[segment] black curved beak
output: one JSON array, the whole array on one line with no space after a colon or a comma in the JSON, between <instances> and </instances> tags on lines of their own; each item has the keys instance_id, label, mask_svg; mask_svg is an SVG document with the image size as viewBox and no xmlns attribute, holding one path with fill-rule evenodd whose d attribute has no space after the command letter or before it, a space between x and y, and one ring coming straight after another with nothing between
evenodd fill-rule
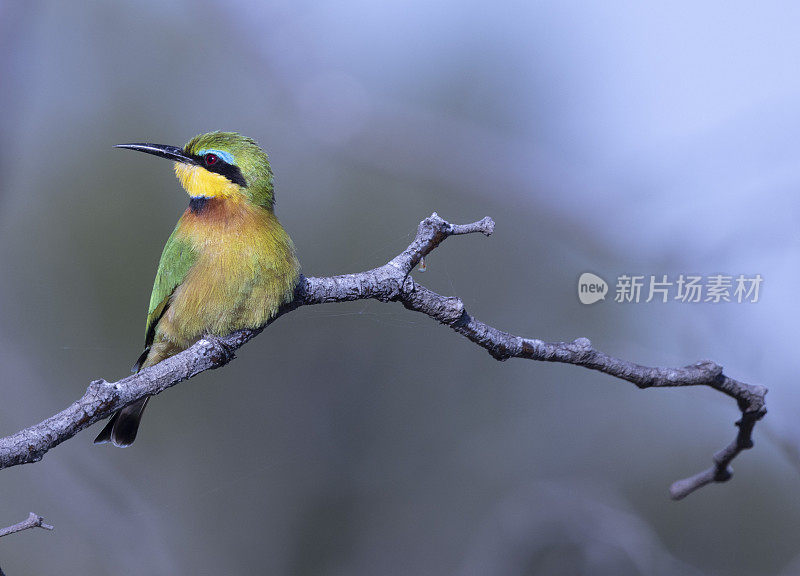
<instances>
[{"instance_id":1,"label":"black curved beak","mask_svg":"<svg viewBox=\"0 0 800 576\"><path fill-rule=\"evenodd\" d=\"M176 147L167 145L147 143L130 143L116 145L114 147L134 150L150 154L174 161L189 164L199 164L196 159L186 154L183 149Z\"/></svg>"}]
</instances>

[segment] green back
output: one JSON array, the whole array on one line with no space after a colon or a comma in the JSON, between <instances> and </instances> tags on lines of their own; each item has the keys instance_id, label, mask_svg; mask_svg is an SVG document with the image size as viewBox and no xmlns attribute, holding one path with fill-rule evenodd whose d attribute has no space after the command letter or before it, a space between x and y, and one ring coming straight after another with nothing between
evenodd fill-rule
<instances>
[{"instance_id":1,"label":"green back","mask_svg":"<svg viewBox=\"0 0 800 576\"><path fill-rule=\"evenodd\" d=\"M149 347L153 342L158 322L168 307L169 300L176 287L183 282L188 272L197 260L197 254L188 240L180 238L178 234L178 227L176 226L166 244L161 257L151 296L147 321L145 347Z\"/></svg>"}]
</instances>

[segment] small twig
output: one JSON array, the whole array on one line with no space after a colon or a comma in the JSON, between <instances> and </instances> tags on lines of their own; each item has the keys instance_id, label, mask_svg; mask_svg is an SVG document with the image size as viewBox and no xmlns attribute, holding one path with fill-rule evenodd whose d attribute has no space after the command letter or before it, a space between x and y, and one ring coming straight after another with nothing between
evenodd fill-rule
<instances>
[{"instance_id":1,"label":"small twig","mask_svg":"<svg viewBox=\"0 0 800 576\"><path fill-rule=\"evenodd\" d=\"M44 518L32 512L31 512L26 520L13 525L6 528L0 529L0 537L2 537L28 529L35 528L41 528L47 530L53 530L54 526L44 523Z\"/></svg>"},{"instance_id":2,"label":"small twig","mask_svg":"<svg viewBox=\"0 0 800 576\"><path fill-rule=\"evenodd\" d=\"M706 484L727 481L733 474L729 464L740 452L753 446L752 435L755 424L766 414L766 387L742 383L724 375L722 367L709 360L681 368L647 367L607 355L593 348L588 338L552 343L510 334L483 323L468 314L460 298L442 296L416 283L409 274L421 260L450 236L478 233L491 236L495 223L488 217L470 224L454 225L434 214L420 223L415 239L403 252L384 265L368 271L331 277L301 277L292 302L281 308L276 318L303 305L371 299L401 302L406 308L428 315L485 349L498 361L515 358L571 364L599 371L633 383L640 388L706 385L735 399L742 414L737 435L730 445L714 455L714 465L706 471L673 484L670 491L673 499L680 499ZM0 469L40 460L47 451L122 407L148 395L154 395L203 371L220 367L231 361L236 350L263 330L264 326L254 330L243 330L224 337L205 337L188 349L154 366L114 383L98 380L92 382L84 396L63 411L38 424L0 440Z\"/></svg>"}]
</instances>

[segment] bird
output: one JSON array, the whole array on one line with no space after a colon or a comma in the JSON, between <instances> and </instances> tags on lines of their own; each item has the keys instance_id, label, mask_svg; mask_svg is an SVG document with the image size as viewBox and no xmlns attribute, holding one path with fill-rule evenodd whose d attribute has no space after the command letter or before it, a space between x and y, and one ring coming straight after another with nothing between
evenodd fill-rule
<instances>
[{"instance_id":1,"label":"bird","mask_svg":"<svg viewBox=\"0 0 800 576\"><path fill-rule=\"evenodd\" d=\"M160 259L148 308L144 350L132 369L134 373L154 365L188 348L205 335L222 337L238 330L262 326L275 316L281 306L291 301L300 276L300 268L293 242L274 214L275 195L272 170L267 155L254 140L235 132L216 131L196 136L182 148L160 144L142 143L119 144L115 147L143 152L173 161L176 176L189 197L189 204L167 241ZM119 447L130 446L135 440L143 412L149 400L149 395L117 411L93 442L98 444L110 442Z\"/></svg>"}]
</instances>

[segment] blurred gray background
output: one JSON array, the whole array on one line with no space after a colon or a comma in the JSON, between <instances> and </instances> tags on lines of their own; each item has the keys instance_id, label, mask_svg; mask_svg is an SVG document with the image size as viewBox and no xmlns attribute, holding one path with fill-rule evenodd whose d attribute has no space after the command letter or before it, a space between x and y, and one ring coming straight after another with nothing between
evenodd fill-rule
<instances>
[{"instance_id":1,"label":"blurred gray background","mask_svg":"<svg viewBox=\"0 0 800 576\"><path fill-rule=\"evenodd\" d=\"M770 386L768 420L756 430L757 447L735 461L736 477L674 504L666 497L670 482L709 466L712 453L732 439L738 411L731 400L708 389L638 391L630 384L582 369L514 360L501 363L447 329L396 304L365 302L301 309L281 319L241 351L235 363L172 388L152 403L135 446L124 451L90 444L99 424L49 453L42 462L0 472L0 525L13 524L34 510L56 526L55 532L30 531L0 540L0 564L7 574L264 574L309 575L692 574L756 575L799 572L800 473L773 438L792 444L799 436L796 338L800 167L800 6L792 2L401 2L0 2L0 375L0 434L12 433L65 407L95 378L123 378L141 350L147 302L161 248L187 202L167 162L112 148L113 143L143 141L180 145L201 131L236 130L256 138L270 154L276 176L278 216L295 240L306 275L355 272L382 264L408 245L419 220L434 211L456 223L493 216L496 235L452 238L433 254L418 281L445 294L460 295L473 315L499 328L549 341L587 337L608 353L643 363L677 366L712 357L737 379ZM765 282L757 304L579 304L576 277L587 270L613 281L619 274L762 274Z\"/></svg>"}]
</instances>

